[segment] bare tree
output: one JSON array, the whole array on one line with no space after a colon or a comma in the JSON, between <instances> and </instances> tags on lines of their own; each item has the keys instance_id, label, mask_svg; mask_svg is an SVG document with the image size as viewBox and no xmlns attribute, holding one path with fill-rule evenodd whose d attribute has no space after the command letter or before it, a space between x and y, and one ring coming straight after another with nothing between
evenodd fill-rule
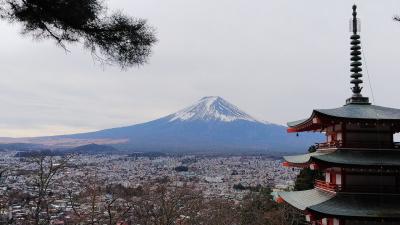
<instances>
[{"instance_id":1,"label":"bare tree","mask_svg":"<svg viewBox=\"0 0 400 225\"><path fill-rule=\"evenodd\" d=\"M135 221L140 224L145 225L164 225L187 224L197 224L198 214L202 201L202 197L200 193L194 191L187 187L167 187L165 184L151 188L148 187L144 195L136 199L133 204L134 207L133 212Z\"/></svg>"},{"instance_id":2,"label":"bare tree","mask_svg":"<svg viewBox=\"0 0 400 225\"><path fill-rule=\"evenodd\" d=\"M75 223L80 223L93 225L98 224L100 218L102 214L99 208L102 196L102 190L99 181L96 176L89 175L86 177L78 177L77 181L79 184L80 190L78 191L72 189L68 189L69 199L74 213L75 219L72 221Z\"/></svg>"},{"instance_id":3,"label":"bare tree","mask_svg":"<svg viewBox=\"0 0 400 225\"><path fill-rule=\"evenodd\" d=\"M124 192L120 192L112 186L105 185L96 175L87 175L86 178L80 178L79 183L80 191L75 194L72 190L68 190L70 202L76 217L73 222L91 225L102 224L114 225L118 222L128 220L133 207L130 200L131 194Z\"/></svg>"},{"instance_id":4,"label":"bare tree","mask_svg":"<svg viewBox=\"0 0 400 225\"><path fill-rule=\"evenodd\" d=\"M291 206L285 203L281 204L283 205L280 205L276 214L278 219L276 223L278 225L300 225L309 224L305 221L305 217L303 213Z\"/></svg>"},{"instance_id":5,"label":"bare tree","mask_svg":"<svg viewBox=\"0 0 400 225\"><path fill-rule=\"evenodd\" d=\"M268 188L264 188L259 192L252 192L247 195L243 199L240 204L240 224L245 225L298 225L304 223L304 217L297 211L292 207L286 204L278 204L273 201Z\"/></svg>"},{"instance_id":6,"label":"bare tree","mask_svg":"<svg viewBox=\"0 0 400 225\"><path fill-rule=\"evenodd\" d=\"M28 185L34 188L30 200L33 203L31 212L29 216L30 223L35 225L44 224L50 224L50 205L53 199L54 194L52 188L54 188L55 181L55 177L60 174L61 171L65 169L66 164L68 161L69 157L65 157L60 159L56 159L53 157L39 156L32 157L31 163L35 168L32 177L32 183Z\"/></svg>"},{"instance_id":7,"label":"bare tree","mask_svg":"<svg viewBox=\"0 0 400 225\"><path fill-rule=\"evenodd\" d=\"M209 224L224 225L234 225L239 224L240 218L240 212L238 208L233 201L220 198L215 198L204 202L204 206L201 210L201 215L200 224L205 225Z\"/></svg>"},{"instance_id":8,"label":"bare tree","mask_svg":"<svg viewBox=\"0 0 400 225\"><path fill-rule=\"evenodd\" d=\"M115 196L110 196L106 201L105 207L106 209L107 220L106 221L108 225L114 225L121 221L125 221L130 220L127 218L133 207L133 205L129 202L128 202L121 198L119 198Z\"/></svg>"}]
</instances>

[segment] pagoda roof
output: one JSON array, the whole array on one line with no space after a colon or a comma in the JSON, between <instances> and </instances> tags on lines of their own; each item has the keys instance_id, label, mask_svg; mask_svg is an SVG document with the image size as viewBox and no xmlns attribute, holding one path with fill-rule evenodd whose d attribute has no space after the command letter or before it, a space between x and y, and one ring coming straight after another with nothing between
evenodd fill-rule
<instances>
[{"instance_id":1,"label":"pagoda roof","mask_svg":"<svg viewBox=\"0 0 400 225\"><path fill-rule=\"evenodd\" d=\"M308 210L327 215L332 215L344 217L352 217L375 218L400 218L400 209L399 205L400 199L400 195L376 194L358 194L342 193L338 193L336 196L324 202L308 207Z\"/></svg>"},{"instance_id":2,"label":"pagoda roof","mask_svg":"<svg viewBox=\"0 0 400 225\"><path fill-rule=\"evenodd\" d=\"M309 190L302 191L284 192L279 192L278 195L282 198L289 204L293 206L298 209L303 211L312 206L315 205L322 203L334 197L336 195L333 193L324 191L317 189L313 189Z\"/></svg>"},{"instance_id":3,"label":"pagoda roof","mask_svg":"<svg viewBox=\"0 0 400 225\"><path fill-rule=\"evenodd\" d=\"M316 111L322 114L329 116L342 118L357 119L372 119L377 120L375 119L384 120L400 120L400 109L391 108L373 105L359 104L349 104L338 108L330 109L317 109Z\"/></svg>"},{"instance_id":4,"label":"pagoda roof","mask_svg":"<svg viewBox=\"0 0 400 225\"><path fill-rule=\"evenodd\" d=\"M400 150L390 150L370 149L366 150L354 149L339 149L332 152L317 152L306 154L294 156L284 156L284 159L288 162L294 164L307 164L313 162L322 162L326 163L339 165L358 166L383 166L387 167L396 166L400 166Z\"/></svg>"},{"instance_id":5,"label":"pagoda roof","mask_svg":"<svg viewBox=\"0 0 400 225\"><path fill-rule=\"evenodd\" d=\"M277 194L286 202L296 208L303 211L305 210L325 215L329 215L343 217L383 218L400 218L400 209L399 205L400 199L400 195L377 194L341 193L333 193L317 189L311 189L313 190L290 192L281 192Z\"/></svg>"},{"instance_id":6,"label":"pagoda roof","mask_svg":"<svg viewBox=\"0 0 400 225\"><path fill-rule=\"evenodd\" d=\"M288 127L294 127L302 124L308 121L310 119L300 119L302 120L298 120L290 122L287 123Z\"/></svg>"},{"instance_id":7,"label":"pagoda roof","mask_svg":"<svg viewBox=\"0 0 400 225\"><path fill-rule=\"evenodd\" d=\"M312 153L305 154L290 156L285 156L283 157L287 162L295 164L305 164L311 162L311 159L312 157L321 155L330 154L328 153L318 152L314 152Z\"/></svg>"},{"instance_id":8,"label":"pagoda roof","mask_svg":"<svg viewBox=\"0 0 400 225\"><path fill-rule=\"evenodd\" d=\"M312 123L313 117L319 116L325 118L339 119L346 120L383 120L400 122L400 109L379 106L375 105L365 104L356 104L348 104L338 108L328 109L315 109L312 114L310 118L295 121L287 123L289 128L293 128L306 125L308 123Z\"/></svg>"}]
</instances>

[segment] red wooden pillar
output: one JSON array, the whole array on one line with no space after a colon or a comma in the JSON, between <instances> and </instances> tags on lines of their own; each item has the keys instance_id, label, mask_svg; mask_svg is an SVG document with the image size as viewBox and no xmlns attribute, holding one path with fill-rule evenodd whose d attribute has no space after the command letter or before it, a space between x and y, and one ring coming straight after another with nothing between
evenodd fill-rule
<instances>
[{"instance_id":1,"label":"red wooden pillar","mask_svg":"<svg viewBox=\"0 0 400 225\"><path fill-rule=\"evenodd\" d=\"M342 146L340 147L345 147L346 145L347 138L346 137L347 133L346 135L346 123L345 121L342 125Z\"/></svg>"},{"instance_id":2,"label":"red wooden pillar","mask_svg":"<svg viewBox=\"0 0 400 225\"><path fill-rule=\"evenodd\" d=\"M333 170L332 169L330 173L331 179L330 177L331 182L329 183L333 184L336 184L336 172Z\"/></svg>"},{"instance_id":3,"label":"red wooden pillar","mask_svg":"<svg viewBox=\"0 0 400 225\"><path fill-rule=\"evenodd\" d=\"M346 191L346 170L342 168L341 170L342 172L342 189L341 187L342 190L340 191Z\"/></svg>"}]
</instances>

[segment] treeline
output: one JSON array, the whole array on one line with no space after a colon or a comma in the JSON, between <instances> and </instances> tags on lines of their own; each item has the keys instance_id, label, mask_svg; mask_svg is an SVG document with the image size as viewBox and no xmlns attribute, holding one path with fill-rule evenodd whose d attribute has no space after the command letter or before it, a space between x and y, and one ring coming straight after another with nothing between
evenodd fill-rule
<instances>
[{"instance_id":1,"label":"treeline","mask_svg":"<svg viewBox=\"0 0 400 225\"><path fill-rule=\"evenodd\" d=\"M136 153L132 153L127 156L129 157L138 158L143 157L154 158L161 157L165 157L169 155L163 152L134 152Z\"/></svg>"},{"instance_id":2,"label":"treeline","mask_svg":"<svg viewBox=\"0 0 400 225\"><path fill-rule=\"evenodd\" d=\"M244 186L243 184L239 183L233 185L233 189L240 191L248 190L252 192L258 192L269 193L271 192L270 188L266 187L264 187L261 185L260 184L255 186Z\"/></svg>"}]
</instances>

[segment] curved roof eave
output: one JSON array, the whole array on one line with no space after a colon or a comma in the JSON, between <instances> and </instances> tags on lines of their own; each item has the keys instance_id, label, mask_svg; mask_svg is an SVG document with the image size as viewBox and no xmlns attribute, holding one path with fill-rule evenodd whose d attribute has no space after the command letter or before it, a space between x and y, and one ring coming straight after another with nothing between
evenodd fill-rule
<instances>
[{"instance_id":1,"label":"curved roof eave","mask_svg":"<svg viewBox=\"0 0 400 225\"><path fill-rule=\"evenodd\" d=\"M308 120L310 119L302 119L300 120L289 122L287 124L288 127L294 127L304 123Z\"/></svg>"},{"instance_id":2,"label":"curved roof eave","mask_svg":"<svg viewBox=\"0 0 400 225\"><path fill-rule=\"evenodd\" d=\"M279 192L278 195L286 202L298 209L303 211L310 207L314 205L317 205L326 201L334 197L336 195L333 193L324 191L317 189L312 189L310 190L301 191L285 192Z\"/></svg>"},{"instance_id":3,"label":"curved roof eave","mask_svg":"<svg viewBox=\"0 0 400 225\"><path fill-rule=\"evenodd\" d=\"M338 193L337 195L330 199L320 203L307 207L307 210L322 214L342 217L365 218L383 218L400 219L400 207L398 207L400 200L400 195L374 194L364 194Z\"/></svg>"},{"instance_id":4,"label":"curved roof eave","mask_svg":"<svg viewBox=\"0 0 400 225\"><path fill-rule=\"evenodd\" d=\"M354 119L377 120L400 120L400 109L379 106L375 105L353 104L349 104L338 108L328 109L316 109L313 111L326 116L347 119Z\"/></svg>"},{"instance_id":5,"label":"curved roof eave","mask_svg":"<svg viewBox=\"0 0 400 225\"><path fill-rule=\"evenodd\" d=\"M308 211L320 214L341 217L364 218L381 218L400 219L400 209L398 206L398 202L400 202L400 195L376 194L365 194L337 193L329 192L317 189L311 189L311 190L288 192L279 192L278 195L280 197L286 202L292 206L302 211L308 210Z\"/></svg>"},{"instance_id":6,"label":"curved roof eave","mask_svg":"<svg viewBox=\"0 0 400 225\"><path fill-rule=\"evenodd\" d=\"M364 151L362 150L340 149L328 154L318 155L314 155L310 157L310 161L316 160L320 162L324 162L328 163L341 165L360 166L380 166L391 167L396 166L396 167L400 166L400 150L378 150L380 149Z\"/></svg>"},{"instance_id":7,"label":"curved roof eave","mask_svg":"<svg viewBox=\"0 0 400 225\"><path fill-rule=\"evenodd\" d=\"M287 123L288 127L297 127L305 124L309 122L318 114L328 117L331 117L343 119L349 119L372 120L389 120L396 121L400 122L400 109L379 106L375 105L355 104L349 104L338 108L326 109L314 109L310 117L306 119L299 120Z\"/></svg>"},{"instance_id":8,"label":"curved roof eave","mask_svg":"<svg viewBox=\"0 0 400 225\"><path fill-rule=\"evenodd\" d=\"M295 164L305 164L310 162L312 157L321 155L330 154L327 152L315 152L311 153L299 155L291 156L285 156L283 157L287 162Z\"/></svg>"},{"instance_id":9,"label":"curved roof eave","mask_svg":"<svg viewBox=\"0 0 400 225\"><path fill-rule=\"evenodd\" d=\"M299 165L304 164L308 164L314 162L319 162L333 164L337 165L360 166L382 166L387 167L400 166L400 150L378 150L380 149L366 151L354 149L339 149L335 151L325 152L315 152L306 154L291 156L283 156L284 160L290 163Z\"/></svg>"},{"instance_id":10,"label":"curved roof eave","mask_svg":"<svg viewBox=\"0 0 400 225\"><path fill-rule=\"evenodd\" d=\"M312 122L312 121L316 114L316 112L314 109L310 117L305 119L297 120L298 121L289 122L287 123L288 127L292 128L300 126L305 125L308 123Z\"/></svg>"}]
</instances>

